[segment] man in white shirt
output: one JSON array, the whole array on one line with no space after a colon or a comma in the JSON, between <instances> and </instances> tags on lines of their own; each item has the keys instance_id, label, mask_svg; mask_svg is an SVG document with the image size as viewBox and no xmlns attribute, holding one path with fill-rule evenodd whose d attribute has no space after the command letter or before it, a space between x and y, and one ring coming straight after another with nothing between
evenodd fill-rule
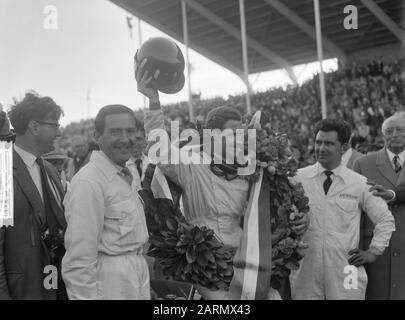
<instances>
[{"instance_id":1,"label":"man in white shirt","mask_svg":"<svg viewBox=\"0 0 405 320\"><path fill-rule=\"evenodd\" d=\"M309 246L301 263L299 270L292 272L291 277L292 295L293 299L364 299L367 285L367 277L363 265L374 262L378 256L382 254L388 245L391 234L395 229L394 220L385 202L381 199L372 195L367 184L367 179L351 170L341 163L341 158L350 137L350 128L348 124L341 120L326 119L321 121L316 125L315 134L315 152L318 162L314 165L299 170L295 179L303 184L306 194L309 198L310 214L310 226L303 238ZM359 250L361 209L365 211L374 225L374 235L367 250ZM351 272L357 275L357 286L351 286L346 279Z\"/></svg>"},{"instance_id":2,"label":"man in white shirt","mask_svg":"<svg viewBox=\"0 0 405 320\"><path fill-rule=\"evenodd\" d=\"M100 147L100 151L93 151L89 162L74 177L65 199L66 216L68 224L65 237L66 253L62 263L63 276L70 299L150 299L149 270L143 254L143 248L148 239L148 234L142 202L133 182L133 177L126 165L133 151L136 128L133 110L121 105L110 105L101 109L95 118L95 138Z\"/></svg>"},{"instance_id":3,"label":"man in white shirt","mask_svg":"<svg viewBox=\"0 0 405 320\"><path fill-rule=\"evenodd\" d=\"M395 219L396 229L392 236L389 247L379 259L374 263L366 267L367 273L369 277L366 299L405 299L405 278L404 274L405 264L405 204L397 201L395 194L391 199L389 195L384 197L390 201L389 205ZM361 174L374 183L387 189L394 190L390 193L396 193L399 186L405 182L404 158L405 156L405 119L396 115L386 119L383 123L382 130L385 146L382 150L376 152L368 155L357 160L354 165L353 170ZM369 220L366 218L362 227L363 241L366 246L369 242L373 231L373 226ZM382 191L380 187L376 187L377 195L378 191Z\"/></svg>"}]
</instances>

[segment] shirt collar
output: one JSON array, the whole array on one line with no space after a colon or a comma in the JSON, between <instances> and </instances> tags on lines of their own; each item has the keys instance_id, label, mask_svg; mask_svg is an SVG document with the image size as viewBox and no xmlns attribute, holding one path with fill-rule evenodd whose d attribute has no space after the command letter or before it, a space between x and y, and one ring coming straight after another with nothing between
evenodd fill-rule
<instances>
[{"instance_id":1,"label":"shirt collar","mask_svg":"<svg viewBox=\"0 0 405 320\"><path fill-rule=\"evenodd\" d=\"M346 166L351 156L352 156L353 150L354 149L350 148L342 155L341 165L342 164Z\"/></svg>"},{"instance_id":2,"label":"shirt collar","mask_svg":"<svg viewBox=\"0 0 405 320\"><path fill-rule=\"evenodd\" d=\"M35 156L31 153L25 150L18 146L19 145L14 144L14 149L22 159L26 166L30 168L34 166L36 163L36 156Z\"/></svg>"},{"instance_id":3,"label":"shirt collar","mask_svg":"<svg viewBox=\"0 0 405 320\"><path fill-rule=\"evenodd\" d=\"M120 166L116 164L102 151L93 151L90 158L90 162L94 163L94 165L98 167L105 175L109 181L113 180L117 174L121 173L123 167Z\"/></svg>"},{"instance_id":4,"label":"shirt collar","mask_svg":"<svg viewBox=\"0 0 405 320\"><path fill-rule=\"evenodd\" d=\"M132 165L132 166L136 166L136 162L137 160L141 160L141 170L142 174L145 172L149 164L153 162L147 157L148 156L144 154L143 153L142 158L136 158L132 157L127 161L126 166L128 167Z\"/></svg>"},{"instance_id":5,"label":"shirt collar","mask_svg":"<svg viewBox=\"0 0 405 320\"><path fill-rule=\"evenodd\" d=\"M332 170L329 170L333 172L334 176L338 176L340 177L346 182L348 178L347 174L349 169L344 165L341 163L339 166ZM313 167L312 173L308 176L311 177L320 176L325 172L323 171L327 171L318 161Z\"/></svg>"},{"instance_id":6,"label":"shirt collar","mask_svg":"<svg viewBox=\"0 0 405 320\"><path fill-rule=\"evenodd\" d=\"M388 149L387 147L386 150L386 151L390 161L391 161L391 163L393 162L393 158L394 158L396 154L395 154ZM403 163L404 165L405 151L405 150L403 151L402 152L398 154L399 159L402 165Z\"/></svg>"}]
</instances>

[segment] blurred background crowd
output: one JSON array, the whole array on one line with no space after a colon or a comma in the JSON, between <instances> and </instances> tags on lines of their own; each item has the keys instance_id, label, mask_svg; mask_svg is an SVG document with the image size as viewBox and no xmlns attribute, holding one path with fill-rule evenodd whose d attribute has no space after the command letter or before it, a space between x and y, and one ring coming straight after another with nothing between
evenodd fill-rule
<instances>
[{"instance_id":1,"label":"blurred background crowd","mask_svg":"<svg viewBox=\"0 0 405 320\"><path fill-rule=\"evenodd\" d=\"M381 126L383 119L395 114L405 116L405 60L400 60L393 63L385 63L378 61L365 64L355 63L348 67L342 67L325 75L327 94L328 117L344 119L351 124L353 131L351 142L353 148L362 153L372 152L382 148ZM272 127L277 131L288 133L292 150L300 161L301 167L314 163L313 146L313 127L316 122L321 119L321 113L318 74L310 80L299 86L289 86L285 88L273 88L266 91L253 93L251 99L253 111L260 110L267 111L271 118ZM58 141L57 152L65 157L64 164L65 171L68 179L88 161L90 152L98 148L97 144L92 140L94 127L93 118L70 124L62 129L62 136ZM200 95L194 94L193 99L193 104L196 123L203 125L207 114L212 108L222 105L227 105L238 109L242 114L246 114L245 105L245 98L244 94L231 96L226 99L220 97L209 99L201 99ZM182 130L196 125L189 122L188 102L183 102L163 106L168 121L173 120L179 121ZM143 110L137 110L136 114L139 119L143 119Z\"/></svg>"}]
</instances>

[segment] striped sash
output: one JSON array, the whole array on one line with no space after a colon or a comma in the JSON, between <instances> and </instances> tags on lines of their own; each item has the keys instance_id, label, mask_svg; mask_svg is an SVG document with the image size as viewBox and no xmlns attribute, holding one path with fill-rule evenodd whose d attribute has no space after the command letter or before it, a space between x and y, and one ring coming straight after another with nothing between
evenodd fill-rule
<instances>
[{"instance_id":1,"label":"striped sash","mask_svg":"<svg viewBox=\"0 0 405 320\"><path fill-rule=\"evenodd\" d=\"M234 300L261 300L266 299L270 288L270 284L272 260L271 230L270 209L270 189L267 180L263 180L263 171L261 168L259 181L253 184L244 218L244 226L242 238L233 260L234 264L234 274L229 289L228 298Z\"/></svg>"}]
</instances>

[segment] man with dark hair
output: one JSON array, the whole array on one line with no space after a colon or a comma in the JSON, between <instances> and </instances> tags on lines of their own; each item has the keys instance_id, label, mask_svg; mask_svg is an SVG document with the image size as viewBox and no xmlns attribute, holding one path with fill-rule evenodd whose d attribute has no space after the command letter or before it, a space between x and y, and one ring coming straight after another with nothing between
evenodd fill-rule
<instances>
[{"instance_id":1,"label":"man with dark hair","mask_svg":"<svg viewBox=\"0 0 405 320\"><path fill-rule=\"evenodd\" d=\"M65 240L67 251L62 264L62 270L68 294L70 299L150 299L149 275L148 266L143 256L143 246L148 240L148 235L143 206L133 181L133 177L126 164L133 153L136 130L136 124L133 111L122 105L110 105L102 108L96 116L94 137L100 147L100 151L93 151L89 161L73 178L65 199L66 216L68 223Z\"/></svg>"},{"instance_id":2,"label":"man with dark hair","mask_svg":"<svg viewBox=\"0 0 405 320\"><path fill-rule=\"evenodd\" d=\"M315 152L318 163L299 170L295 180L301 183L309 199L310 213L310 226L303 239L309 246L298 270L290 275L293 299L364 299L367 283L367 277L363 265L374 262L377 256L382 254L384 250L388 245L391 234L395 229L394 220L385 202L381 199L372 195L367 184L366 178L349 169L341 163L343 153L347 146L350 136L350 127L344 120L326 119L317 123L315 127ZM374 235L370 244L366 251L359 250L361 208L367 213L374 225ZM355 271L357 275L358 286L350 286L351 279L347 280L348 274ZM355 266L350 269L349 265Z\"/></svg>"},{"instance_id":3,"label":"man with dark hair","mask_svg":"<svg viewBox=\"0 0 405 320\"><path fill-rule=\"evenodd\" d=\"M340 128L341 131L338 133L339 139L342 143L343 148L344 148L341 160L342 164L346 166L350 169L352 169L355 160L363 156L361 153L353 149L350 145L351 133L351 129L350 124L343 120L337 119L326 119L323 123L319 121L318 125L325 129L335 129ZM319 127L315 129L316 134L320 129Z\"/></svg>"},{"instance_id":4,"label":"man with dark hair","mask_svg":"<svg viewBox=\"0 0 405 320\"><path fill-rule=\"evenodd\" d=\"M41 97L34 93L27 93L22 101L14 103L9 112L10 121L16 132L16 138L13 155L14 179L14 227L0 228L0 299L43 299L48 300L65 297L64 286L59 275L59 269L62 257L64 253L63 237L66 226L62 204L64 191L55 168L42 158L43 154L53 150L55 139L60 136L59 119L63 113L61 108L49 97ZM49 284L45 278L49 272L49 266L54 266L58 272L58 283Z\"/></svg>"},{"instance_id":5,"label":"man with dark hair","mask_svg":"<svg viewBox=\"0 0 405 320\"><path fill-rule=\"evenodd\" d=\"M393 233L389 247L384 253L375 263L371 264L366 268L369 279L366 298L373 300L390 300L405 299L405 278L404 274L405 264L405 213L405 203L398 203L390 200L389 204L394 216L397 230ZM353 170L361 174L373 182L387 189L395 190L395 194L399 186L405 182L405 119L397 115L386 118L382 125L382 132L385 145L382 150L367 155L357 160L354 165ZM362 226L364 246L368 244L373 233L373 225L366 217Z\"/></svg>"},{"instance_id":6,"label":"man with dark hair","mask_svg":"<svg viewBox=\"0 0 405 320\"><path fill-rule=\"evenodd\" d=\"M214 129L218 129L222 130L222 129L224 125L227 121L232 120L240 122L242 118L241 114L234 108L227 106L221 106L211 110L207 115L207 118L205 126L207 128Z\"/></svg>"}]
</instances>

